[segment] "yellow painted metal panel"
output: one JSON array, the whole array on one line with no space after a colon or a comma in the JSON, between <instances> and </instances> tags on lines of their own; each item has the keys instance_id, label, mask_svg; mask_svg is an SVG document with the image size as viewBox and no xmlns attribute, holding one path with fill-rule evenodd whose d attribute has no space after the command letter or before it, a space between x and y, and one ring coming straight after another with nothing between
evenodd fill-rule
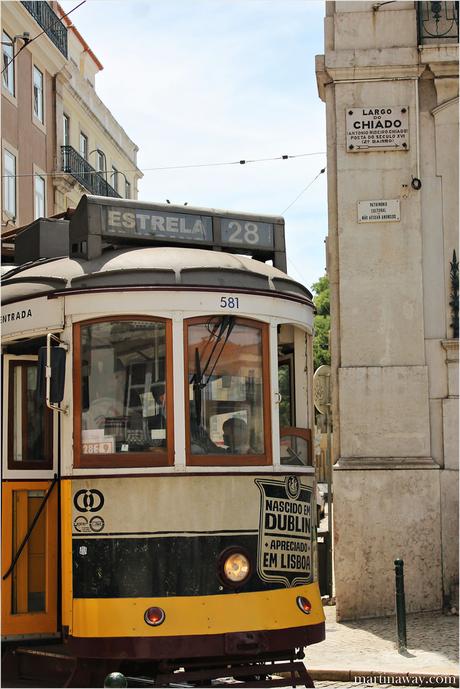
<instances>
[{"instance_id":1,"label":"yellow painted metal panel","mask_svg":"<svg viewBox=\"0 0 460 689\"><path fill-rule=\"evenodd\" d=\"M61 535L62 549L61 554L62 590L62 624L69 627L69 631L72 632L72 511L71 490L72 484L70 480L61 480Z\"/></svg>"},{"instance_id":2,"label":"yellow painted metal panel","mask_svg":"<svg viewBox=\"0 0 460 689\"><path fill-rule=\"evenodd\" d=\"M147 637L216 634L231 632L282 629L321 623L325 619L317 583L303 586L269 591L209 596L159 598L81 599L74 599L72 635L76 637ZM164 608L166 615L165 622L159 627L151 627L144 622L144 614L147 608L152 606L158 606ZM297 607L296 598L300 595L307 597L312 604L311 615L306 615Z\"/></svg>"},{"instance_id":3,"label":"yellow painted metal panel","mask_svg":"<svg viewBox=\"0 0 460 689\"><path fill-rule=\"evenodd\" d=\"M44 511L46 522L46 610L42 612L28 612L21 603L21 612L14 613L12 609L12 574L2 584L2 635L28 634L54 634L57 630L57 488L55 487L49 498ZM13 553L21 543L27 529L27 491L47 491L51 484L51 481L15 481L2 483L2 551L3 573L7 570L12 561ZM28 589L28 569L24 565L27 561L27 544L18 560L17 571L18 582L17 587L22 599L27 597ZM15 492L19 493L17 503L19 510L17 536L13 536L13 496Z\"/></svg>"}]
</instances>

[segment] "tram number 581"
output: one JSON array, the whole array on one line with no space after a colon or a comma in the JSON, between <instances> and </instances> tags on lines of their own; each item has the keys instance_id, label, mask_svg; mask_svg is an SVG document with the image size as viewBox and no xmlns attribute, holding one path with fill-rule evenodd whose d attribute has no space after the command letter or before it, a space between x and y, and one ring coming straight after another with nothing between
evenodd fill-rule
<instances>
[{"instance_id":1,"label":"tram number 581","mask_svg":"<svg viewBox=\"0 0 460 689\"><path fill-rule=\"evenodd\" d=\"M222 296L220 300L220 307L222 308L235 309L239 309L239 298L235 297L227 296Z\"/></svg>"}]
</instances>

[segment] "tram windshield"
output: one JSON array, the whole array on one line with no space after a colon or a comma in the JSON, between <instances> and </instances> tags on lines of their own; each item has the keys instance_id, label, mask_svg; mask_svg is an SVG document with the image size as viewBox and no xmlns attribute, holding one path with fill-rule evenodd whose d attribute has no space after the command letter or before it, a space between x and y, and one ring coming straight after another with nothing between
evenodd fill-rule
<instances>
[{"instance_id":1,"label":"tram windshield","mask_svg":"<svg viewBox=\"0 0 460 689\"><path fill-rule=\"evenodd\" d=\"M188 365L190 432L190 447L192 455L260 455L265 452L264 435L262 328L260 324L252 325L230 316L213 317L190 324L188 330Z\"/></svg>"},{"instance_id":2,"label":"tram windshield","mask_svg":"<svg viewBox=\"0 0 460 689\"><path fill-rule=\"evenodd\" d=\"M81 326L81 356L82 454L106 454L140 452L165 448L167 439L166 396L165 380L166 376L166 347L165 324L161 322L134 320L106 320Z\"/></svg>"}]
</instances>

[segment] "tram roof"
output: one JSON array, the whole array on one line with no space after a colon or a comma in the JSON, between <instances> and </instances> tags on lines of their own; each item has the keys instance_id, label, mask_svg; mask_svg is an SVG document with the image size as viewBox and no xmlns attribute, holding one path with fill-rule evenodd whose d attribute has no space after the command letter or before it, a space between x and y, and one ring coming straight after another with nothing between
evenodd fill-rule
<instances>
[{"instance_id":1,"label":"tram roof","mask_svg":"<svg viewBox=\"0 0 460 689\"><path fill-rule=\"evenodd\" d=\"M47 293L110 288L153 287L201 289L208 288L243 289L293 295L311 303L312 296L309 290L282 271L266 263L244 256L217 251L176 247L143 247L138 248L124 247L107 250L101 255L92 259L65 257L37 260L12 269L2 276L2 302L10 302Z\"/></svg>"}]
</instances>

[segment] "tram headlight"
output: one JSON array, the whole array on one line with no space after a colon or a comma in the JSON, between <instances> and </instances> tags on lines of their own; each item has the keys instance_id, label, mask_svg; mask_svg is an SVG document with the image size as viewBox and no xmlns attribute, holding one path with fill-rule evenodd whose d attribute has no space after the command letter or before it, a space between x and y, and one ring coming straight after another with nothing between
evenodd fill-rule
<instances>
[{"instance_id":1,"label":"tram headlight","mask_svg":"<svg viewBox=\"0 0 460 689\"><path fill-rule=\"evenodd\" d=\"M151 607L146 610L144 615L144 619L146 623L152 626L157 626L161 625L164 621L166 616L164 610L159 607Z\"/></svg>"},{"instance_id":2,"label":"tram headlight","mask_svg":"<svg viewBox=\"0 0 460 689\"><path fill-rule=\"evenodd\" d=\"M233 586L240 585L249 579L251 572L251 562L248 554L238 547L234 547L223 552L219 559L219 575L225 584Z\"/></svg>"}]
</instances>

